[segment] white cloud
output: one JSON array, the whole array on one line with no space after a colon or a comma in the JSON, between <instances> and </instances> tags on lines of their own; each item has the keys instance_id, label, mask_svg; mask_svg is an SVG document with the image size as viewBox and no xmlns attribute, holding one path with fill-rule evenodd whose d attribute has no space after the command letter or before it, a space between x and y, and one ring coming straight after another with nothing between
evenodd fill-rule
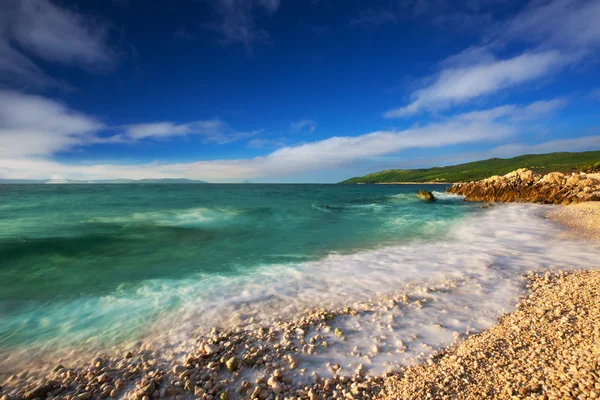
<instances>
[{"instance_id":1,"label":"white cloud","mask_svg":"<svg viewBox=\"0 0 600 400\"><path fill-rule=\"evenodd\" d=\"M410 116L418 113L444 110L502 90L545 77L569 65L573 65L594 54L596 49L600 46L600 24L596 23L600 18L600 3L596 0L533 0L520 12L508 21L496 24L486 32L484 42L478 46L473 46L445 60L439 65L442 69L439 73L424 80L427 84L411 93L411 102L404 106L387 111L384 115L389 118ZM512 43L523 43L531 47L521 54L510 58L500 59L493 53L504 50Z\"/></svg>"},{"instance_id":2,"label":"white cloud","mask_svg":"<svg viewBox=\"0 0 600 400\"><path fill-rule=\"evenodd\" d=\"M543 117L563 106L566 100L558 99L538 102L523 106L513 104L458 115L425 125L403 130L382 130L355 136L340 136L294 146L282 147L266 155L248 159L228 159L182 163L167 163L157 162L135 165L104 164L90 165L70 165L51 160L55 154L99 143L130 143L149 140L162 140L185 135L199 135L205 142L226 143L253 135L258 132L236 132L221 120L194 121L187 123L159 122L113 127L107 126L92 117L73 111L62 104L45 98L12 91L0 91L0 178L47 178L53 174L73 179L144 178L170 178L181 177L219 181L247 179L273 179L297 176L306 172L331 170L359 162L394 154L407 149L423 149L486 141L497 141L525 130L524 121ZM270 144L258 138L247 145L256 146ZM117 131L111 137L105 134Z\"/></svg>"},{"instance_id":3,"label":"white cloud","mask_svg":"<svg viewBox=\"0 0 600 400\"><path fill-rule=\"evenodd\" d=\"M588 50L600 46L600 3L596 0L534 0L525 9L514 18L504 23L500 23L492 31L490 36L501 42L522 41L542 44L543 46L575 50Z\"/></svg>"},{"instance_id":4,"label":"white cloud","mask_svg":"<svg viewBox=\"0 0 600 400\"><path fill-rule=\"evenodd\" d=\"M43 97L9 90L0 90L0 156L48 156L60 151L68 151L74 148L99 143L131 143L144 140L163 140L177 136L196 135L201 137L205 143L225 144L256 136L260 131L241 132L233 129L225 122L218 120L202 120L178 124L171 122L142 123L118 127L109 127L94 118L72 110L63 104ZM111 136L99 135L104 130L116 133Z\"/></svg>"},{"instance_id":5,"label":"white cloud","mask_svg":"<svg viewBox=\"0 0 600 400\"><path fill-rule=\"evenodd\" d=\"M200 120L187 123L178 124L171 122L161 122L137 124L125 126L125 131L122 135L118 135L119 139L129 139L134 140L167 138L176 136L197 135L202 136L205 142L220 144L230 143L254 136L261 131L240 132L233 129L223 121L217 120Z\"/></svg>"},{"instance_id":6,"label":"white cloud","mask_svg":"<svg viewBox=\"0 0 600 400\"><path fill-rule=\"evenodd\" d=\"M60 103L38 96L24 94L12 91L0 90L0 156L4 157L27 156L41 156L48 155L94 141L95 133L104 128L103 124L95 119L69 109Z\"/></svg>"},{"instance_id":7,"label":"white cloud","mask_svg":"<svg viewBox=\"0 0 600 400\"><path fill-rule=\"evenodd\" d=\"M291 129L296 132L300 132L305 131L309 133L313 133L316 129L316 122L312 120L299 120L301 121L294 122L290 124Z\"/></svg>"},{"instance_id":8,"label":"white cloud","mask_svg":"<svg viewBox=\"0 0 600 400\"><path fill-rule=\"evenodd\" d=\"M276 139L258 138L248 140L247 147L252 148L258 148L277 147L281 147L285 145L283 139Z\"/></svg>"},{"instance_id":9,"label":"white cloud","mask_svg":"<svg viewBox=\"0 0 600 400\"><path fill-rule=\"evenodd\" d=\"M57 6L48 0L4 0L0 6L0 81L13 86L18 85L39 88L63 85L49 76L32 60L39 58L58 64L75 65L91 70L106 70L114 65L116 54L106 45L108 27L71 10Z\"/></svg>"},{"instance_id":10,"label":"white cloud","mask_svg":"<svg viewBox=\"0 0 600 400\"><path fill-rule=\"evenodd\" d=\"M508 157L523 154L535 154L566 151L582 151L600 149L600 135L591 135L577 138L561 139L553 140L531 145L529 144L508 144L496 147L487 153L489 157Z\"/></svg>"},{"instance_id":11,"label":"white cloud","mask_svg":"<svg viewBox=\"0 0 600 400\"><path fill-rule=\"evenodd\" d=\"M360 161L396 153L406 149L441 147L451 145L499 140L517 132L518 127L502 119L517 112L521 108L515 106L512 110L494 111L474 117L473 115L461 115L421 127L416 127L401 131L392 130L378 131L356 136L341 136L295 146L284 147L264 156L247 159L205 161L169 164L157 162L139 165L126 165L104 164L87 166L62 164L54 161L22 157L3 158L0 162L0 176L15 178L45 178L53 174L67 177L71 179L140 178L158 178L181 177L219 181L247 179L287 177L310 171L318 171L336 168ZM176 131L178 135L182 130L174 126L167 125L160 128L154 127L152 133L162 135Z\"/></svg>"},{"instance_id":12,"label":"white cloud","mask_svg":"<svg viewBox=\"0 0 600 400\"><path fill-rule=\"evenodd\" d=\"M528 81L539 78L564 65L567 60L560 53L553 51L548 51L537 53L527 53L505 60L493 60L487 59L473 65L446 68L440 73L431 85L413 92L411 96L413 100L409 105L388 111L384 115L389 118L409 116L422 111L442 110L491 93Z\"/></svg>"}]
</instances>

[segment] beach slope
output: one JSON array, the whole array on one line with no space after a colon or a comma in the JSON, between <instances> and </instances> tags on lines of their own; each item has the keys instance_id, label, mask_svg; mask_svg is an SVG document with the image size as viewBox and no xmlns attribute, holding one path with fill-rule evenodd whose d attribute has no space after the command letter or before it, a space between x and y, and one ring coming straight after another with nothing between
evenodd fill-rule
<instances>
[{"instance_id":1,"label":"beach slope","mask_svg":"<svg viewBox=\"0 0 600 400\"><path fill-rule=\"evenodd\" d=\"M379 399L422 399L426 398L447 399L480 399L484 398L507 399L519 398L540 399L597 398L600 394L600 299L600 271L580 271L571 273L564 272L528 275L530 295L519 304L517 310L501 319L500 323L488 331L470 337L458 346L449 350L430 363L409 368L388 380Z\"/></svg>"}]
</instances>

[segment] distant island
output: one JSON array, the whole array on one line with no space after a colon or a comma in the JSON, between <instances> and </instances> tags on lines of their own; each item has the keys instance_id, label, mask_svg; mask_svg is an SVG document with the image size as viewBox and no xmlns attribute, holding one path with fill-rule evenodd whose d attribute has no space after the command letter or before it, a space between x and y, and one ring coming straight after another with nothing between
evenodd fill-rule
<instances>
[{"instance_id":1,"label":"distant island","mask_svg":"<svg viewBox=\"0 0 600 400\"><path fill-rule=\"evenodd\" d=\"M600 170L600 151L589 151L585 152L559 152L543 154L529 154L507 159L495 158L451 166L437 167L421 169L398 169L381 171L363 176L351 178L339 183L344 184L407 183L449 183L466 182L484 179L496 175L503 175L521 168L527 168L539 174L545 174L551 172L558 172L567 173L575 171L593 172Z\"/></svg>"},{"instance_id":2,"label":"distant island","mask_svg":"<svg viewBox=\"0 0 600 400\"><path fill-rule=\"evenodd\" d=\"M0 179L0 184L137 184L208 184L208 182L200 180L194 180L182 178L164 179L145 179L135 180L131 179L85 180L57 179L36 180L22 179Z\"/></svg>"}]
</instances>

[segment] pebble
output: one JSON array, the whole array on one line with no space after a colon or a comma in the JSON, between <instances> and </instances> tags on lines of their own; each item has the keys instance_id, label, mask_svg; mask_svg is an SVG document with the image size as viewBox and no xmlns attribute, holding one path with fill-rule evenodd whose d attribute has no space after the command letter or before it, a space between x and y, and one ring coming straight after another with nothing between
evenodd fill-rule
<instances>
[{"instance_id":1,"label":"pebble","mask_svg":"<svg viewBox=\"0 0 600 400\"><path fill-rule=\"evenodd\" d=\"M498 325L478 335L472 335L459 345L442 352L429 363L406 368L385 381L380 399L422 399L426 398L445 399L517 398L546 399L572 398L576 399L592 398L591 382L598 382L600 366L600 271L583 271L571 272L559 271L554 273L532 274L528 275L530 293L525 300L518 304L516 311L502 318ZM564 326L563 317L569 323ZM561 309L557 317L556 309Z\"/></svg>"}]
</instances>

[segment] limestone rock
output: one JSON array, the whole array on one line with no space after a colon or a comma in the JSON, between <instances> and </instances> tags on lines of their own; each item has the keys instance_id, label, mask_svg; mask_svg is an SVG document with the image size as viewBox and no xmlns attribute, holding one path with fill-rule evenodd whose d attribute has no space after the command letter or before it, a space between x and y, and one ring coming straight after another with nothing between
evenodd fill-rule
<instances>
[{"instance_id":1,"label":"limestone rock","mask_svg":"<svg viewBox=\"0 0 600 400\"><path fill-rule=\"evenodd\" d=\"M432 192L430 192L423 190L419 190L417 193L417 197L418 197L422 200L429 202L432 202L436 200L436 199Z\"/></svg>"},{"instance_id":2,"label":"limestone rock","mask_svg":"<svg viewBox=\"0 0 600 400\"><path fill-rule=\"evenodd\" d=\"M466 201L492 202L527 202L547 204L567 204L594 201L598 198L597 194L600 189L600 181L587 175L572 175L567 178L563 173L553 172L541 177L537 174L527 169L520 169L502 176L494 176L480 181L456 184L447 190L450 193L464 195Z\"/></svg>"}]
</instances>

